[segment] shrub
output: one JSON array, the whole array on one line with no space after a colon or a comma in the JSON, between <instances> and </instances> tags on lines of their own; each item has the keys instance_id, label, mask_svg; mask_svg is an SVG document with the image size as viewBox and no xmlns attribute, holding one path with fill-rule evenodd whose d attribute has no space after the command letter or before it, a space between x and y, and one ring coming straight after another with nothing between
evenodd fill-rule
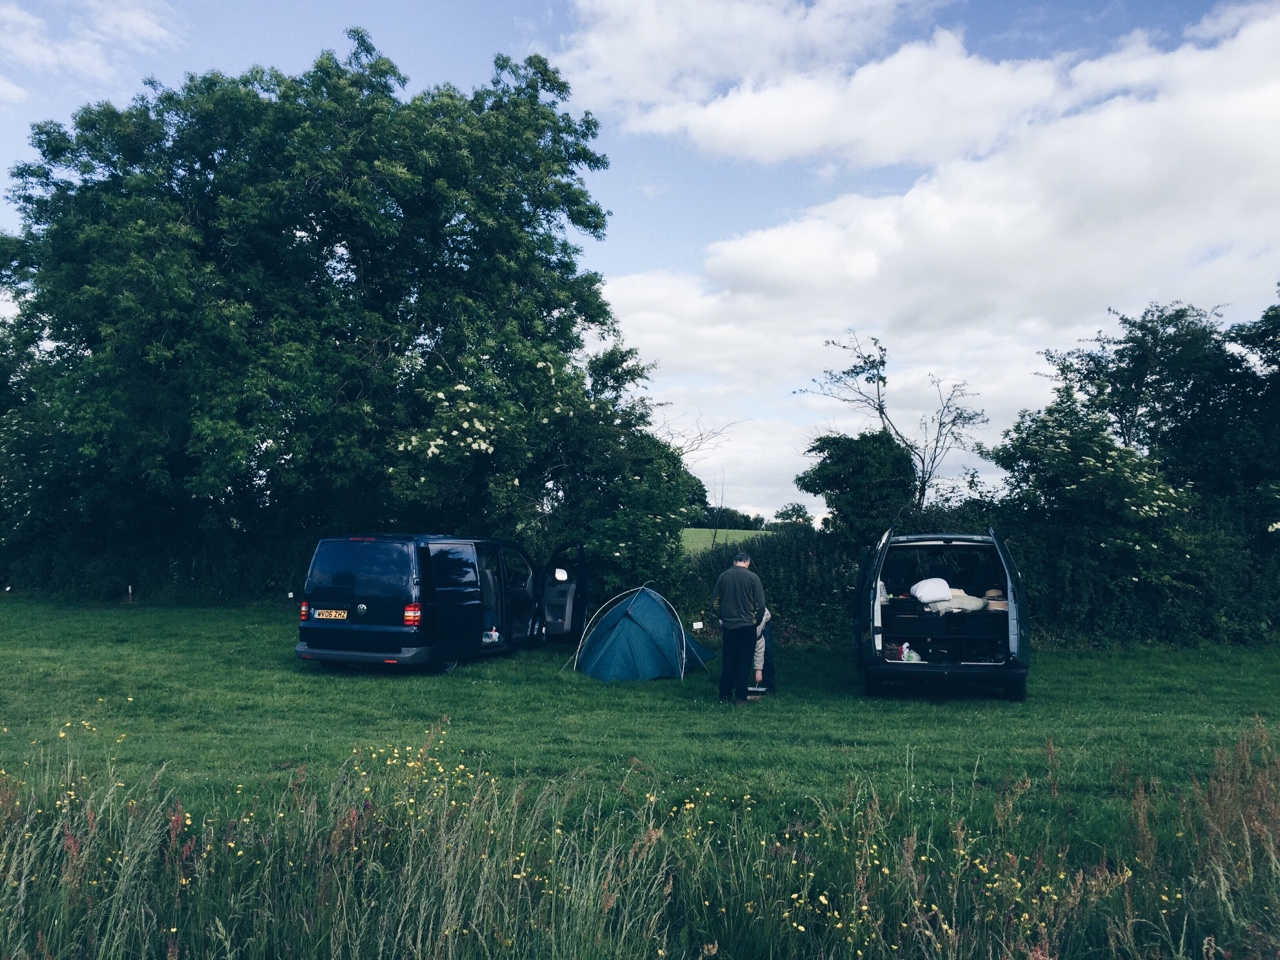
<instances>
[{"instance_id":1,"label":"shrub","mask_svg":"<svg viewBox=\"0 0 1280 960\"><path fill-rule=\"evenodd\" d=\"M752 556L752 567L762 578L770 611L774 618L774 642L848 644L853 620L853 592L856 586L857 555L847 540L799 525L787 525L765 535L721 545L686 558L686 568L672 599L687 619L711 622L710 603L716 577L733 562L733 556L742 549Z\"/></svg>"}]
</instances>

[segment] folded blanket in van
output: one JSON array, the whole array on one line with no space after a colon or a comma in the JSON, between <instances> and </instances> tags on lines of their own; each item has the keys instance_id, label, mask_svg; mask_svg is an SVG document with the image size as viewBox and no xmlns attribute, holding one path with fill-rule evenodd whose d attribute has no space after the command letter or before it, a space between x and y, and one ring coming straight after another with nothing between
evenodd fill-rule
<instances>
[{"instance_id":1,"label":"folded blanket in van","mask_svg":"<svg viewBox=\"0 0 1280 960\"><path fill-rule=\"evenodd\" d=\"M937 613L960 612L967 612L985 609L988 603L985 599L974 597L957 588L950 588L948 599L925 603L926 608Z\"/></svg>"},{"instance_id":2,"label":"folded blanket in van","mask_svg":"<svg viewBox=\"0 0 1280 960\"><path fill-rule=\"evenodd\" d=\"M918 582L910 588L910 594L923 604L950 600L952 595L948 583L940 578L930 578Z\"/></svg>"}]
</instances>

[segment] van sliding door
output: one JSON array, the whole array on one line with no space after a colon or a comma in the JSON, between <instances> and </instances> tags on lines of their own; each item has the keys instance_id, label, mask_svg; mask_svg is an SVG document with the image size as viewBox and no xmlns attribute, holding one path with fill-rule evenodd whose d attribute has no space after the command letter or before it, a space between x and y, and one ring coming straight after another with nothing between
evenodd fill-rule
<instances>
[{"instance_id":1,"label":"van sliding door","mask_svg":"<svg viewBox=\"0 0 1280 960\"><path fill-rule=\"evenodd\" d=\"M477 571L477 560L474 545L465 543L432 543L430 547L431 563L431 575L434 581L436 640L449 653L449 657L471 655L479 649L481 643L483 606Z\"/></svg>"}]
</instances>

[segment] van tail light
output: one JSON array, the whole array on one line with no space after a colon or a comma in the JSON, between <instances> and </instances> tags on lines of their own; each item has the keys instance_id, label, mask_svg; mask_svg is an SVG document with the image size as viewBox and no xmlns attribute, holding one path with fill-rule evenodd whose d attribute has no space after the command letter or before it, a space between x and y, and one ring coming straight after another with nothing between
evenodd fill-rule
<instances>
[{"instance_id":1,"label":"van tail light","mask_svg":"<svg viewBox=\"0 0 1280 960\"><path fill-rule=\"evenodd\" d=\"M403 622L405 626L419 626L421 623L421 606L417 603L405 605L404 612Z\"/></svg>"},{"instance_id":2,"label":"van tail light","mask_svg":"<svg viewBox=\"0 0 1280 960\"><path fill-rule=\"evenodd\" d=\"M307 602L303 601L300 608L300 621L307 621L309 613L309 606Z\"/></svg>"}]
</instances>

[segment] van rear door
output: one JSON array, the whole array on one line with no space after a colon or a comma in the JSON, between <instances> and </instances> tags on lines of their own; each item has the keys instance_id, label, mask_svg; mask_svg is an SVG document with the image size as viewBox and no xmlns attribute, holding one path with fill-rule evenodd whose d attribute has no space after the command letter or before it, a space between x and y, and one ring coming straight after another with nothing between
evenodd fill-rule
<instances>
[{"instance_id":1,"label":"van rear door","mask_svg":"<svg viewBox=\"0 0 1280 960\"><path fill-rule=\"evenodd\" d=\"M880 602L880 577L887 553L887 545L893 534L894 527L890 527L881 537L867 559L866 579L861 581L862 591L859 600L860 609L866 613L866 619L862 633L862 640L866 657L882 655L882 616Z\"/></svg>"},{"instance_id":2,"label":"van rear door","mask_svg":"<svg viewBox=\"0 0 1280 960\"><path fill-rule=\"evenodd\" d=\"M414 602L412 545L405 541L370 538L324 539L318 544L308 575L305 594L309 607L308 642L316 647L362 651L399 650L402 643L406 607Z\"/></svg>"},{"instance_id":3,"label":"van rear door","mask_svg":"<svg viewBox=\"0 0 1280 960\"><path fill-rule=\"evenodd\" d=\"M996 546L1008 576L1009 626L1009 638L1010 654L1025 665L1030 662L1030 648L1027 635L1025 597L1020 574L1006 545L993 529L989 529L989 534Z\"/></svg>"}]
</instances>

